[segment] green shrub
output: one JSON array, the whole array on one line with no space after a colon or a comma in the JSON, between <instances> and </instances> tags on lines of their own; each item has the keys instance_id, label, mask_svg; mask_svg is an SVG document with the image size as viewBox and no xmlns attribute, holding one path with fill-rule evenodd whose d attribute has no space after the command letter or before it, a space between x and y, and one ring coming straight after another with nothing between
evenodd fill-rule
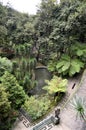
<instances>
[{"instance_id":1,"label":"green shrub","mask_svg":"<svg viewBox=\"0 0 86 130\"><path fill-rule=\"evenodd\" d=\"M65 52L68 54L64 54L60 57L61 58L57 60L57 58L53 59L49 62L48 63L48 69L49 71L57 73L62 75L66 75L73 76L75 74L80 72L83 67L84 69L84 65L86 65L86 45L84 43L80 43L76 41L75 40L75 44L71 45L70 50L69 48L68 52Z\"/></svg>"},{"instance_id":2,"label":"green shrub","mask_svg":"<svg viewBox=\"0 0 86 130\"><path fill-rule=\"evenodd\" d=\"M57 61L51 60L50 60L47 66L49 71L51 72L55 72L56 70Z\"/></svg>"},{"instance_id":3,"label":"green shrub","mask_svg":"<svg viewBox=\"0 0 86 130\"><path fill-rule=\"evenodd\" d=\"M83 69L84 67L84 63L80 60L76 58L72 58L69 56L65 54L66 55L62 55L61 59L57 62L56 68L59 74L65 75L69 74L67 75L72 76L76 73L79 73L82 67Z\"/></svg>"},{"instance_id":4,"label":"green shrub","mask_svg":"<svg viewBox=\"0 0 86 130\"><path fill-rule=\"evenodd\" d=\"M15 76L9 73L10 72L5 72L5 73L1 78L1 83L9 94L9 98L8 98L11 103L12 108L16 109L20 108L23 103L24 103L26 96L22 86L19 85L15 77L13 77Z\"/></svg>"},{"instance_id":5,"label":"green shrub","mask_svg":"<svg viewBox=\"0 0 86 130\"><path fill-rule=\"evenodd\" d=\"M17 59L13 61L13 71L12 71L18 81L18 82L22 87L23 85L24 90L28 93L30 89L32 89L35 85L36 84L34 70L35 62L35 58L29 58L29 59L25 57L19 58L21 59L17 58Z\"/></svg>"},{"instance_id":6,"label":"green shrub","mask_svg":"<svg viewBox=\"0 0 86 130\"><path fill-rule=\"evenodd\" d=\"M48 84L42 88L44 89L45 91L46 89L49 94L53 94L59 92L57 93L66 92L67 80L65 79L59 78L61 77L54 76L53 77L50 81L48 80L44 81Z\"/></svg>"},{"instance_id":7,"label":"green shrub","mask_svg":"<svg viewBox=\"0 0 86 130\"><path fill-rule=\"evenodd\" d=\"M15 76L9 73L10 72L5 71L5 72L1 78L0 79L0 130L10 130L13 124L16 119L16 118L18 115L18 110L24 102L26 100L27 96L26 94L25 96L25 93L22 87L22 86L19 85L15 77L13 77Z\"/></svg>"},{"instance_id":8,"label":"green shrub","mask_svg":"<svg viewBox=\"0 0 86 130\"><path fill-rule=\"evenodd\" d=\"M3 75L5 71L11 72L12 70L12 62L8 59L6 57L2 58L0 56L0 76L2 76Z\"/></svg>"},{"instance_id":9,"label":"green shrub","mask_svg":"<svg viewBox=\"0 0 86 130\"><path fill-rule=\"evenodd\" d=\"M80 44L81 43L78 43L74 44L71 48L71 53L74 55L79 57L82 61L86 61L86 45L82 43Z\"/></svg>"},{"instance_id":10,"label":"green shrub","mask_svg":"<svg viewBox=\"0 0 86 130\"><path fill-rule=\"evenodd\" d=\"M10 110L11 108L11 104L10 106L11 103L8 98L9 98L9 94L10 93L6 92L6 88L1 84L0 85L0 115L3 115L4 113L4 117L8 115L7 114Z\"/></svg>"},{"instance_id":11,"label":"green shrub","mask_svg":"<svg viewBox=\"0 0 86 130\"><path fill-rule=\"evenodd\" d=\"M34 120L38 119L39 118L45 114L46 114L47 111L50 107L51 102L50 101L47 97L43 96L45 97L41 97L37 99L33 96L32 96L26 101L25 102L23 106L22 106L29 114L32 118Z\"/></svg>"},{"instance_id":12,"label":"green shrub","mask_svg":"<svg viewBox=\"0 0 86 130\"><path fill-rule=\"evenodd\" d=\"M10 96L9 92L7 92L5 87L2 85L4 84L0 84L0 130L10 130L10 129L12 126L14 122L15 121L18 114L16 110L13 109L13 107L11 107L12 102L9 100L9 96Z\"/></svg>"}]
</instances>

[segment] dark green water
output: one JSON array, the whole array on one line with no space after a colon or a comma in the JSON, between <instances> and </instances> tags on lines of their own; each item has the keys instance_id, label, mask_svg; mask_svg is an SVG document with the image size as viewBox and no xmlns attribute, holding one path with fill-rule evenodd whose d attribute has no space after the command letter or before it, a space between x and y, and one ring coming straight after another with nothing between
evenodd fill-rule
<instances>
[{"instance_id":1,"label":"dark green water","mask_svg":"<svg viewBox=\"0 0 86 130\"><path fill-rule=\"evenodd\" d=\"M32 95L36 95L34 94L39 95L45 93L46 91L42 89L45 84L46 86L45 81L46 80L50 80L51 78L51 73L46 69L48 68L42 67L44 68L40 67L38 68L36 68L35 71L35 78L37 81L37 83L36 87L32 90L31 91Z\"/></svg>"}]
</instances>

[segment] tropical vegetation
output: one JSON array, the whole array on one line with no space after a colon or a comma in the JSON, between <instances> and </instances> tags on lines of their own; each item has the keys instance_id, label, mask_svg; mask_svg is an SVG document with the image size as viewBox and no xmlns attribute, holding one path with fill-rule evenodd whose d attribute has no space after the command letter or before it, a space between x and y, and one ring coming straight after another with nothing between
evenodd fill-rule
<instances>
[{"instance_id":1,"label":"tropical vegetation","mask_svg":"<svg viewBox=\"0 0 86 130\"><path fill-rule=\"evenodd\" d=\"M25 109L28 114L29 114L33 121L40 118L41 117L46 114L48 110L49 110L51 106L51 102L49 98L47 98L49 97L45 95L45 96L38 98L37 98L33 96L32 95L29 99L28 97L28 101L27 99L22 107L23 108Z\"/></svg>"},{"instance_id":2,"label":"tropical vegetation","mask_svg":"<svg viewBox=\"0 0 86 130\"><path fill-rule=\"evenodd\" d=\"M47 91L49 95L54 95L51 97L54 97L54 99L56 102L61 98L62 94L64 94L66 92L67 88L67 79L63 79L60 77L58 77L54 75L52 79L50 81L48 80L45 81L47 85L43 87L44 90L48 90Z\"/></svg>"},{"instance_id":3,"label":"tropical vegetation","mask_svg":"<svg viewBox=\"0 0 86 130\"><path fill-rule=\"evenodd\" d=\"M35 68L38 63L45 65L52 74L52 79L49 81L47 81L47 85L44 88L48 94L48 96L52 97L52 94L59 93L64 93L66 90L67 80L62 77L69 76L73 76L78 73L82 72L86 66L86 0L60 0L60 2L58 5L57 0L42 0L38 8L36 15L30 15L25 13L21 13L13 9L10 5L4 6L2 2L0 2L0 100L0 126L2 126L1 130L9 130L18 115L18 111L20 107L22 107L31 114L33 119L36 119L40 117L45 114L52 104L48 98L41 98L41 97L37 99L31 95L31 97L28 97L28 93L38 84L35 77ZM34 110L34 101L39 107L39 112Z\"/></svg>"}]
</instances>

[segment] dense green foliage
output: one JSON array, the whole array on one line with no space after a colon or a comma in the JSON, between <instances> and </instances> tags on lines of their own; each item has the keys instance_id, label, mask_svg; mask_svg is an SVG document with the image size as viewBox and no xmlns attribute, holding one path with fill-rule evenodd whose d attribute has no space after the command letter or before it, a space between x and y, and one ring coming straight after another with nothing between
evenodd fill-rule
<instances>
[{"instance_id":1,"label":"dense green foliage","mask_svg":"<svg viewBox=\"0 0 86 130\"><path fill-rule=\"evenodd\" d=\"M56 68L58 71L58 73L62 73L64 75L70 74L68 75L71 76L75 74L76 72L79 73L82 67L83 68L84 67L84 63L79 60L80 59L75 58L73 59L69 57L71 56L66 55L62 55L61 59L57 62Z\"/></svg>"},{"instance_id":2,"label":"dense green foliage","mask_svg":"<svg viewBox=\"0 0 86 130\"><path fill-rule=\"evenodd\" d=\"M34 30L33 27L32 20L30 19L29 18L28 14L23 14L16 11L10 7L7 7L3 6L0 4L0 28L1 28L0 31L1 36L2 36L0 40L0 45L4 47L4 45L8 45L9 47L13 44L15 43L16 44L24 44L25 42L29 42L31 40L31 36Z\"/></svg>"},{"instance_id":3,"label":"dense green foliage","mask_svg":"<svg viewBox=\"0 0 86 130\"><path fill-rule=\"evenodd\" d=\"M79 43L75 43L77 44L72 45L70 49L70 53L69 51L70 54L62 54L59 60L56 60L56 56L54 55L52 60L50 60L50 62L48 64L48 69L53 72L54 70L54 72L57 71L59 75L60 74L65 75L69 74L67 75L72 76L76 73L79 73L82 68L84 68L85 63L86 59L86 46L84 43L83 46Z\"/></svg>"},{"instance_id":4,"label":"dense green foliage","mask_svg":"<svg viewBox=\"0 0 86 130\"><path fill-rule=\"evenodd\" d=\"M18 115L17 114L18 107L19 109L24 102L26 98L25 92L24 91L22 87L22 86L19 85L16 79L13 75L6 71L5 71L4 75L0 78L0 100L1 98L0 103L0 126L2 126L1 130L5 130L9 129L15 120L17 118L14 118Z\"/></svg>"},{"instance_id":5,"label":"dense green foliage","mask_svg":"<svg viewBox=\"0 0 86 130\"><path fill-rule=\"evenodd\" d=\"M63 2L59 5L55 4L53 0L53 8L48 8L48 6L51 7L52 7L52 2L50 6L48 5L49 3L50 5L49 0L45 1L47 2L43 1L42 0L42 4L43 6L44 4L44 8L42 5L40 10L38 13L39 14L38 17L39 20L37 24L36 29L38 29L38 33L39 31L39 27L41 27L42 28L40 33L39 38L38 40L40 41L39 46L40 46L39 50L42 55L44 55L43 60L43 61L46 65L48 63L44 60L51 60L53 52L57 57L55 60L59 60L62 54L66 53L66 54L70 55L72 45L74 45L78 42L79 43L83 46L83 42L84 44L86 41L86 16L86 11L85 9L86 3L82 1L82 2L78 0L79 1L67 1ZM48 23L48 26L46 26L46 23ZM49 30L47 27L49 26ZM49 32L49 33L46 32L50 31ZM50 13L48 12L51 11ZM40 21L42 20L43 22ZM43 29L45 29L46 27L46 30ZM86 51L85 54L86 56ZM51 53L52 51L52 55Z\"/></svg>"},{"instance_id":6,"label":"dense green foliage","mask_svg":"<svg viewBox=\"0 0 86 130\"><path fill-rule=\"evenodd\" d=\"M73 46L77 44L75 43L81 44L79 45L84 46L86 42L86 11L85 6L86 8L86 2L81 0L75 1L77 0L72 0L66 1L68 0L63 1L58 5L56 1L57 0L42 0L42 1L35 16L28 16L28 14L22 14L14 10L9 7L2 6L2 4L0 4L0 9L1 13L0 18L1 16L1 37L0 44L2 48L4 48L3 52L6 51L6 53L9 49L9 53L17 55L21 55L23 52L23 56L24 54L29 52L24 51L25 49L26 43L31 46L30 51L37 60L37 61L42 60L40 61L46 65L48 64L47 59L49 63L52 58L53 53L56 57L57 58L53 59L54 62L59 60L62 54L67 53L70 57L72 45ZM82 55L82 60L86 53L86 49ZM81 55L82 51L77 51L78 55ZM82 61L86 63L86 58ZM8 46L8 50L6 49ZM24 46L20 45L23 44ZM74 58L76 54L75 53ZM16 47L16 52L15 50Z\"/></svg>"},{"instance_id":7,"label":"dense green foliage","mask_svg":"<svg viewBox=\"0 0 86 130\"><path fill-rule=\"evenodd\" d=\"M11 104L11 108L12 106L15 110L16 109L20 108L23 103L24 103L25 99L25 93L22 87L22 86L19 85L16 79L13 75L8 72L4 72L6 73L1 77L1 83L4 87L5 89L6 87L6 91L9 92L9 99L8 97L9 101L13 102Z\"/></svg>"},{"instance_id":8,"label":"dense green foliage","mask_svg":"<svg viewBox=\"0 0 86 130\"><path fill-rule=\"evenodd\" d=\"M3 117L1 115L5 114L4 115L5 117L7 113L9 113L11 106L10 104L12 103L8 100L9 94L10 93L6 92L6 88L4 88L4 85L3 87L1 83L0 85L0 100L1 98L0 102L0 117Z\"/></svg>"},{"instance_id":9,"label":"dense green foliage","mask_svg":"<svg viewBox=\"0 0 86 130\"><path fill-rule=\"evenodd\" d=\"M8 59L4 57L5 58L1 58L0 56L0 76L2 76L3 75L5 71L12 72L12 62Z\"/></svg>"},{"instance_id":10,"label":"dense green foliage","mask_svg":"<svg viewBox=\"0 0 86 130\"><path fill-rule=\"evenodd\" d=\"M6 89L3 84L0 84L0 129L3 130L9 130L14 122L17 116L18 115L16 110L12 107L11 108L12 103L9 99L10 93L9 95L9 90L7 93Z\"/></svg>"},{"instance_id":11,"label":"dense green foliage","mask_svg":"<svg viewBox=\"0 0 86 130\"><path fill-rule=\"evenodd\" d=\"M53 76L53 77L50 81L46 80L45 82L47 83L46 87L45 85L43 89L47 90L49 94L54 94L58 92L58 96L61 92L65 93L67 88L67 80L65 79L59 78L61 77Z\"/></svg>"},{"instance_id":12,"label":"dense green foliage","mask_svg":"<svg viewBox=\"0 0 86 130\"><path fill-rule=\"evenodd\" d=\"M36 60L35 62L35 58L32 58L28 57L30 58L21 57L20 58L16 58L13 62L13 73L19 82L19 84L23 86L24 90L28 93L30 89L34 87L35 84L36 86L36 82L34 76L34 70L33 70Z\"/></svg>"},{"instance_id":13,"label":"dense green foliage","mask_svg":"<svg viewBox=\"0 0 86 130\"><path fill-rule=\"evenodd\" d=\"M39 118L45 114L48 110L50 107L51 102L50 101L48 98L48 97L45 96L43 97L38 98L38 99L33 96L32 96L27 100L26 100L24 105L22 106L29 114L32 118L34 120L38 119Z\"/></svg>"},{"instance_id":14,"label":"dense green foliage","mask_svg":"<svg viewBox=\"0 0 86 130\"><path fill-rule=\"evenodd\" d=\"M1 99L0 104L0 123L1 123L8 119L5 126L11 125L11 121L10 114L13 115L12 113L17 110L23 105L25 101L25 107L32 115L34 119L38 118L43 115L47 110L50 102L43 99L38 100L33 97L29 98L27 102L25 100L26 96L29 92L36 84L34 73L34 69L36 65L36 63L40 62L48 67L49 71L55 74L60 74L61 76L66 75L72 76L80 71L86 67L86 0L62 0L58 5L56 0L41 0L41 3L39 7L36 15L30 15L18 12L7 5L8 6L4 6L0 1L0 59L0 95ZM57 77L53 77L53 79L48 82L48 93L62 92L66 91L65 90L66 80L59 79ZM29 105L32 101L32 105L34 106L34 100L39 107L39 113L33 108ZM10 129L5 127L0 130ZM62 83L57 84L58 79ZM42 103L45 101L45 104ZM3 110L3 106L5 106L4 108ZM2 115L2 120L1 118Z\"/></svg>"}]
</instances>

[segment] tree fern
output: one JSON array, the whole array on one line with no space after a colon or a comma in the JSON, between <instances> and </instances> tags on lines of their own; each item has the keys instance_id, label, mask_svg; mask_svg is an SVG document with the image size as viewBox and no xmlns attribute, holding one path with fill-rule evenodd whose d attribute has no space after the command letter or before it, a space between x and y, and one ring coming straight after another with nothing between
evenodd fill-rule
<instances>
[{"instance_id":1,"label":"tree fern","mask_svg":"<svg viewBox=\"0 0 86 130\"><path fill-rule=\"evenodd\" d=\"M43 87L43 89L48 91L49 94L53 94L57 92L60 93L61 92L65 92L66 91L67 81L68 80L64 79L63 80L59 77L55 76L49 81L49 80L44 81L48 84L47 85Z\"/></svg>"}]
</instances>

